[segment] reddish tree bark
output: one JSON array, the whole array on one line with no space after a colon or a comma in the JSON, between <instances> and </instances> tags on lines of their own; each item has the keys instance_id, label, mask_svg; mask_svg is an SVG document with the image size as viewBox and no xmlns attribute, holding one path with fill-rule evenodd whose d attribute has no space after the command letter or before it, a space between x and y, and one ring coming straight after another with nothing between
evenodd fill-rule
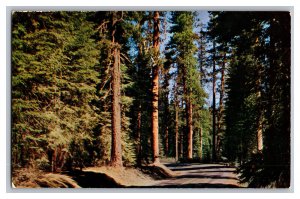
<instances>
[{"instance_id":1,"label":"reddish tree bark","mask_svg":"<svg viewBox=\"0 0 300 199\"><path fill-rule=\"evenodd\" d=\"M178 149L178 143L179 133L178 129L179 131L178 118L178 109L176 106L175 113L175 156L176 162L179 158Z\"/></svg>"},{"instance_id":2,"label":"reddish tree bark","mask_svg":"<svg viewBox=\"0 0 300 199\"><path fill-rule=\"evenodd\" d=\"M263 148L263 129L262 125L263 115L262 107L261 96L261 69L262 71L261 66L259 66L258 75L258 79L256 83L257 90L256 97L257 97L258 109L257 127L257 150L258 152L262 152Z\"/></svg>"},{"instance_id":3,"label":"reddish tree bark","mask_svg":"<svg viewBox=\"0 0 300 199\"><path fill-rule=\"evenodd\" d=\"M190 98L188 101L189 103L187 104L188 110L188 159L192 159L193 157L193 128L192 119L193 109L192 104Z\"/></svg>"},{"instance_id":4,"label":"reddish tree bark","mask_svg":"<svg viewBox=\"0 0 300 199\"><path fill-rule=\"evenodd\" d=\"M216 110L215 112L216 106L216 76L215 57L215 42L213 42L213 74L213 105L212 109L213 117L213 123L212 127L213 129L212 150L212 160L215 161L216 161L216 129Z\"/></svg>"},{"instance_id":5,"label":"reddish tree bark","mask_svg":"<svg viewBox=\"0 0 300 199\"><path fill-rule=\"evenodd\" d=\"M137 149L137 164L140 165L141 165L141 157L142 159L141 154L142 150L141 135L141 127L142 113L141 104L139 104L139 106L137 116L137 142L138 140Z\"/></svg>"},{"instance_id":6,"label":"reddish tree bark","mask_svg":"<svg viewBox=\"0 0 300 199\"><path fill-rule=\"evenodd\" d=\"M152 142L153 158L153 162L155 163L159 163L159 151L158 130L158 106L159 86L159 67L157 61L159 53L159 12L155 10L153 19L154 23L153 35L153 39L154 57L155 57L154 62L152 69Z\"/></svg>"},{"instance_id":7,"label":"reddish tree bark","mask_svg":"<svg viewBox=\"0 0 300 199\"><path fill-rule=\"evenodd\" d=\"M120 107L121 102L120 97L121 99L121 94L120 90L121 86L121 82L120 77L121 73L120 68L120 53L119 44L115 41L115 37L114 39L116 29L115 26L117 22L116 16L116 12L112 12L112 40L113 50L112 54L114 59L112 71L112 119L111 117L112 125L112 136L111 157L111 166L118 167L123 167L122 160L121 138L121 105Z\"/></svg>"},{"instance_id":8,"label":"reddish tree bark","mask_svg":"<svg viewBox=\"0 0 300 199\"><path fill-rule=\"evenodd\" d=\"M175 160L177 161L179 157L178 150L178 145L179 129L179 122L178 107L177 94L175 94L175 104L174 102L175 108Z\"/></svg>"}]
</instances>

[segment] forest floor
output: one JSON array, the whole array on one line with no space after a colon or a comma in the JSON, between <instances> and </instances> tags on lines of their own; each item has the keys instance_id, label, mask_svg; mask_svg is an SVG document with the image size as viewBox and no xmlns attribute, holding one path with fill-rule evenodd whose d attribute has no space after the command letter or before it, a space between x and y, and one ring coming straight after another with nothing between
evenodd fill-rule
<instances>
[{"instance_id":1,"label":"forest floor","mask_svg":"<svg viewBox=\"0 0 300 199\"><path fill-rule=\"evenodd\" d=\"M94 167L88 167L81 170L65 171L58 173L44 172L40 170L32 169L17 169L12 172L12 181L13 185L17 188L42 188L46 187L55 188L119 188L132 187L151 186L155 184L156 180L168 178L175 176L173 172L162 164L152 165L154 164L140 167L128 167L118 168L106 166Z\"/></svg>"},{"instance_id":2,"label":"forest floor","mask_svg":"<svg viewBox=\"0 0 300 199\"><path fill-rule=\"evenodd\" d=\"M23 170L19 171L18 175L13 176L13 181L17 188L39 188L43 187L62 188L238 188L245 187L239 183L237 174L234 167L218 164L185 163L165 163L163 164L145 166L141 168L127 167L122 168L100 167L93 167L85 168L81 171L63 172L59 174L47 173L40 172L36 173Z\"/></svg>"}]
</instances>

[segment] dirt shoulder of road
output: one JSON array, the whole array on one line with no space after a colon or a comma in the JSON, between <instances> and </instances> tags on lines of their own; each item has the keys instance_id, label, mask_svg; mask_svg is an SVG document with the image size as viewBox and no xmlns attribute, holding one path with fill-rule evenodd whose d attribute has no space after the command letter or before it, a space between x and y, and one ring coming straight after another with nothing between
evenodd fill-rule
<instances>
[{"instance_id":1,"label":"dirt shoulder of road","mask_svg":"<svg viewBox=\"0 0 300 199\"><path fill-rule=\"evenodd\" d=\"M54 188L113 188L132 187L136 187L151 186L156 183L158 179L164 179L175 176L173 172L165 166L161 164L155 165L148 165L141 168L129 167L117 168L105 166L97 167L91 167L85 168L81 171L77 170L72 172L68 171L60 173L53 173L45 172L37 170L29 169L21 169L14 172L12 178L13 185L17 188L41 188L45 187Z\"/></svg>"}]
</instances>

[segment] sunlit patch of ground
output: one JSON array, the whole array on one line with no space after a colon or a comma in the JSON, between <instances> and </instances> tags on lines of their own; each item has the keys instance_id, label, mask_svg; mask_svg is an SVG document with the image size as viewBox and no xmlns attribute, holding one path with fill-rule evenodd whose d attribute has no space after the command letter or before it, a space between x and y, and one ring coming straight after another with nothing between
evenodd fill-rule
<instances>
[{"instance_id":1,"label":"sunlit patch of ground","mask_svg":"<svg viewBox=\"0 0 300 199\"><path fill-rule=\"evenodd\" d=\"M116 184L122 186L126 187L127 186L145 186L153 184L155 180L151 177L148 175L144 174L141 170L134 168L126 168L102 167L91 167L83 170L83 172L93 172L96 174L104 174L109 178L110 178L115 181Z\"/></svg>"},{"instance_id":2,"label":"sunlit patch of ground","mask_svg":"<svg viewBox=\"0 0 300 199\"><path fill-rule=\"evenodd\" d=\"M80 185L79 187L76 181L75 181L70 177L65 175L52 173L48 173L37 170L31 169L20 169L18 170L13 172L12 179L12 184L17 188L41 188L45 187L60 188L80 188Z\"/></svg>"}]
</instances>

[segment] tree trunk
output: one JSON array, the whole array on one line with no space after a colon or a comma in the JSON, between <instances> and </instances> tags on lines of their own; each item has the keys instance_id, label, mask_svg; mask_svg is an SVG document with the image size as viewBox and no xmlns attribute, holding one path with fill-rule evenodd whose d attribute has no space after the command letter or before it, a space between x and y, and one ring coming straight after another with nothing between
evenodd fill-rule
<instances>
[{"instance_id":1,"label":"tree trunk","mask_svg":"<svg viewBox=\"0 0 300 199\"><path fill-rule=\"evenodd\" d=\"M179 125L178 110L178 105L177 98L176 96L175 103L175 160L178 161L178 141L179 129Z\"/></svg>"},{"instance_id":2,"label":"tree trunk","mask_svg":"<svg viewBox=\"0 0 300 199\"><path fill-rule=\"evenodd\" d=\"M155 59L154 60L154 64L152 68L152 138L153 162L155 163L159 163L159 151L158 130L158 105L159 85L159 68L158 64L159 46L159 12L155 10L153 19L154 23L153 36L153 41L154 55Z\"/></svg>"},{"instance_id":3,"label":"tree trunk","mask_svg":"<svg viewBox=\"0 0 300 199\"><path fill-rule=\"evenodd\" d=\"M185 79L186 74L186 70L184 67L183 73L184 75L183 80L184 88L183 88L185 95L185 99L186 107L185 105L186 119L186 130L188 142L187 143L187 157L188 159L192 159L193 147L193 133L192 116L192 106L190 96L190 92L188 92L186 84L186 77Z\"/></svg>"},{"instance_id":4,"label":"tree trunk","mask_svg":"<svg viewBox=\"0 0 300 199\"><path fill-rule=\"evenodd\" d=\"M141 102L139 102L139 104L137 116L137 142L138 140L137 147L137 165L141 166L141 160L142 156L141 154L142 150L141 135L141 125L142 115Z\"/></svg>"},{"instance_id":5,"label":"tree trunk","mask_svg":"<svg viewBox=\"0 0 300 199\"><path fill-rule=\"evenodd\" d=\"M192 106L190 94L190 90L187 87L187 74L186 67L188 66L183 66L183 90L185 97L185 106L186 120L186 124L187 142L187 154L186 154L188 159L192 159L192 155L193 147L192 149L193 141L193 136L192 117Z\"/></svg>"},{"instance_id":6,"label":"tree trunk","mask_svg":"<svg viewBox=\"0 0 300 199\"><path fill-rule=\"evenodd\" d=\"M262 152L263 146L263 139L262 124L262 114L261 112L258 119L257 130L257 150L258 152Z\"/></svg>"},{"instance_id":7,"label":"tree trunk","mask_svg":"<svg viewBox=\"0 0 300 199\"><path fill-rule=\"evenodd\" d=\"M192 109L193 111L191 102L190 96L188 102L187 108L188 106L188 159L192 159L193 157L193 131L192 116L193 112L192 113Z\"/></svg>"},{"instance_id":8,"label":"tree trunk","mask_svg":"<svg viewBox=\"0 0 300 199\"><path fill-rule=\"evenodd\" d=\"M169 151L169 114L169 109L168 94L169 94L168 90L169 82L168 84L169 78L168 79L168 74L166 71L166 74L164 76L164 82L163 86L164 94L164 103L165 107L164 114L164 121L165 139L165 156L168 157Z\"/></svg>"},{"instance_id":9,"label":"tree trunk","mask_svg":"<svg viewBox=\"0 0 300 199\"><path fill-rule=\"evenodd\" d=\"M53 149L52 160L52 165L50 166L52 166L51 170L52 172L56 172L56 165L57 151L56 146L54 150Z\"/></svg>"},{"instance_id":10,"label":"tree trunk","mask_svg":"<svg viewBox=\"0 0 300 199\"><path fill-rule=\"evenodd\" d=\"M165 129L165 156L168 157L169 149L169 140L168 142L169 138L169 132L168 125L169 125L167 122Z\"/></svg>"},{"instance_id":11,"label":"tree trunk","mask_svg":"<svg viewBox=\"0 0 300 199\"><path fill-rule=\"evenodd\" d=\"M112 99L112 145L111 158L111 162L112 166L119 167L123 166L122 165L122 160L121 139L121 120L120 99L120 53L119 49L115 48L113 52L114 58L113 72L112 79L112 88L113 92Z\"/></svg>"},{"instance_id":12,"label":"tree trunk","mask_svg":"<svg viewBox=\"0 0 300 199\"><path fill-rule=\"evenodd\" d=\"M184 158L184 134L185 132L182 128L181 131L179 135L180 137L180 157L183 158ZM185 99L181 98L181 105L179 105L181 111L184 107L183 106L184 100Z\"/></svg>"},{"instance_id":13,"label":"tree trunk","mask_svg":"<svg viewBox=\"0 0 300 199\"><path fill-rule=\"evenodd\" d=\"M118 167L122 167L122 159L121 138L121 110L120 103L121 94L120 90L121 86L120 77L121 73L120 68L120 51L119 46L117 42L115 42L114 36L116 29L115 27L116 23L116 14L114 11L112 14L112 33L113 55L114 59L112 71L112 126L112 136L111 157L111 166Z\"/></svg>"},{"instance_id":14,"label":"tree trunk","mask_svg":"<svg viewBox=\"0 0 300 199\"><path fill-rule=\"evenodd\" d=\"M224 52L222 65L221 74L221 87L220 92L219 105L219 109L217 125L217 144L216 148L217 158L220 158L221 154L221 133L222 127L223 113L224 109L223 102L225 90L225 71L226 57L226 53Z\"/></svg>"},{"instance_id":15,"label":"tree trunk","mask_svg":"<svg viewBox=\"0 0 300 199\"><path fill-rule=\"evenodd\" d=\"M199 157L200 161L201 161L203 157L202 153L203 155L203 131L201 126L199 133Z\"/></svg>"},{"instance_id":16,"label":"tree trunk","mask_svg":"<svg viewBox=\"0 0 300 199\"><path fill-rule=\"evenodd\" d=\"M183 130L180 134L180 153L182 158L184 158L184 132Z\"/></svg>"},{"instance_id":17,"label":"tree trunk","mask_svg":"<svg viewBox=\"0 0 300 199\"><path fill-rule=\"evenodd\" d=\"M256 96L257 98L258 109L257 128L257 150L258 152L262 152L263 146L263 132L262 127L263 113L262 109L261 94L261 70L262 70L261 66L259 66L258 73L258 79L256 84L257 90Z\"/></svg>"},{"instance_id":18,"label":"tree trunk","mask_svg":"<svg viewBox=\"0 0 300 199\"><path fill-rule=\"evenodd\" d=\"M216 71L215 66L215 42L213 42L213 105L212 109L213 115L213 129L212 150L212 160L215 161L216 161L216 115L215 111L216 105L216 79L215 75Z\"/></svg>"}]
</instances>

